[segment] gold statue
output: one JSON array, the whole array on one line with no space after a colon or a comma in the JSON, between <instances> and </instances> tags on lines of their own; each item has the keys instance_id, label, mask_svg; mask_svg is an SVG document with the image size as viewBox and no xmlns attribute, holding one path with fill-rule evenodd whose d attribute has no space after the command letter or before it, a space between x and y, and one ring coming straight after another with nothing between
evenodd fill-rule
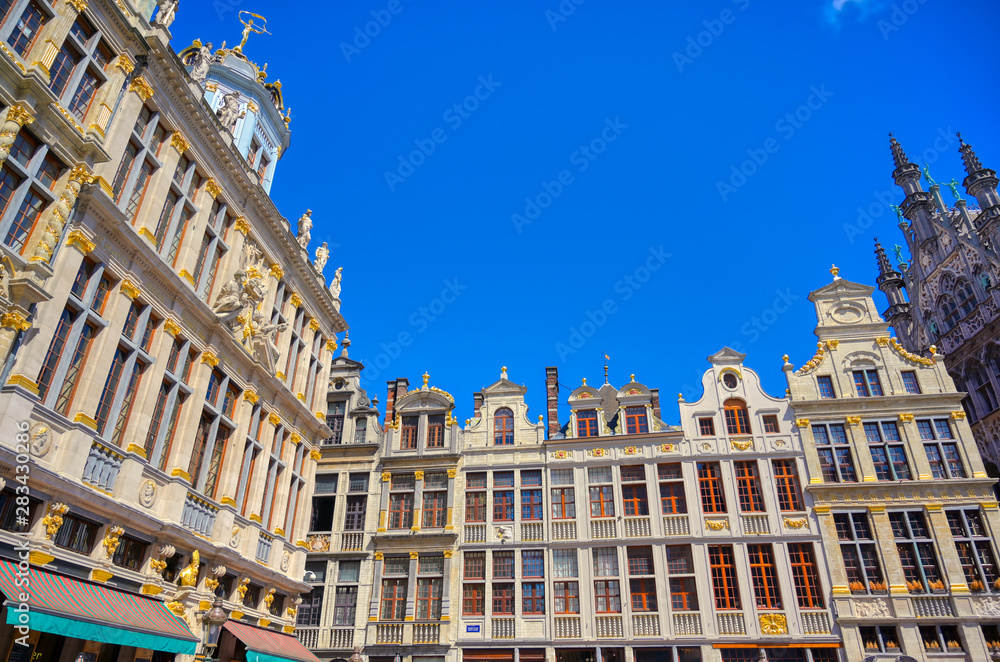
<instances>
[{"instance_id":1,"label":"gold statue","mask_svg":"<svg viewBox=\"0 0 1000 662\"><path fill-rule=\"evenodd\" d=\"M191 563L180 572L180 586L193 587L197 585L199 571L200 557L198 550L193 550Z\"/></svg>"},{"instance_id":2,"label":"gold statue","mask_svg":"<svg viewBox=\"0 0 1000 662\"><path fill-rule=\"evenodd\" d=\"M262 16L242 9L239 13L239 21L244 25L244 29L242 33L242 39L239 45L232 49L234 51L242 53L242 50L246 43L250 33L261 34L270 34L266 29L266 19ZM255 24L254 18L262 20L262 24ZM250 16L250 19L244 19L244 15Z\"/></svg>"}]
</instances>

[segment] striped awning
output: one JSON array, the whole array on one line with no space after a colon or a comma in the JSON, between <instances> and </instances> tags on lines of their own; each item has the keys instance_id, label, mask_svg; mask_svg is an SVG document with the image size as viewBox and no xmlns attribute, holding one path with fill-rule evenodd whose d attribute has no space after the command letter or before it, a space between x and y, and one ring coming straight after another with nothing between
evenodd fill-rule
<instances>
[{"instance_id":1,"label":"striped awning","mask_svg":"<svg viewBox=\"0 0 1000 662\"><path fill-rule=\"evenodd\" d=\"M33 566L22 572L15 563L0 558L0 589L7 598L7 623L14 625L23 625L35 630L55 633L86 640L129 645L174 653L195 654L199 640L179 617L169 611L163 602L55 573ZM23 602L28 605L28 623L21 622L18 605ZM23 593L28 600L21 600Z\"/></svg>"},{"instance_id":2,"label":"striped awning","mask_svg":"<svg viewBox=\"0 0 1000 662\"><path fill-rule=\"evenodd\" d=\"M298 662L320 662L319 658L302 645L297 638L271 630L253 626L238 621L228 620L223 627L247 646L247 662L286 662L290 660Z\"/></svg>"}]
</instances>

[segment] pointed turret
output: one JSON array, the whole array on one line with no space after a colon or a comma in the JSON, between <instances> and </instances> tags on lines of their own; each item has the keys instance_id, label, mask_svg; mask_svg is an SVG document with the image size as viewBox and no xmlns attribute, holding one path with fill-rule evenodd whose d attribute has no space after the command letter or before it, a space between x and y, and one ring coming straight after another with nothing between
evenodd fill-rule
<instances>
[{"instance_id":1,"label":"pointed turret","mask_svg":"<svg viewBox=\"0 0 1000 662\"><path fill-rule=\"evenodd\" d=\"M889 304L888 309L882 313L883 318L895 328L897 336L901 338L908 338L913 329L911 311L911 305L907 300L904 290L905 284L901 274L893 267L883 247L876 237L875 242L875 251L879 272L876 282L879 288L885 295Z\"/></svg>"},{"instance_id":2,"label":"pointed turret","mask_svg":"<svg viewBox=\"0 0 1000 662\"><path fill-rule=\"evenodd\" d=\"M930 219L934 209L934 202L930 193L923 191L920 181L921 173L919 166L909 160L899 143L890 132L890 146L895 167L892 175L896 184L902 188L906 196L900 207L901 212L911 223L915 245L911 247L911 252L925 241L934 235L934 229Z\"/></svg>"},{"instance_id":3,"label":"pointed turret","mask_svg":"<svg viewBox=\"0 0 1000 662\"><path fill-rule=\"evenodd\" d=\"M982 231L984 226L997 219L1000 214L1000 199L997 192L998 179L995 171L984 167L973 150L972 146L964 142L959 132L958 136L960 143L959 149L967 175L963 183L969 194L975 196L982 210L976 221L977 228Z\"/></svg>"}]
</instances>

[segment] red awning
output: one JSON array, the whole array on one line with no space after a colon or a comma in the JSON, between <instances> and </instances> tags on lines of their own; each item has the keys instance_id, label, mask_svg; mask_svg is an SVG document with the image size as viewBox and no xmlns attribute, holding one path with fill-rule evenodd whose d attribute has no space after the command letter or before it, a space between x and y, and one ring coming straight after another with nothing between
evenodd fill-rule
<instances>
[{"instance_id":1,"label":"red awning","mask_svg":"<svg viewBox=\"0 0 1000 662\"><path fill-rule=\"evenodd\" d=\"M319 658L302 645L295 637L271 630L250 625L236 621L230 620L224 624L224 628L245 644L248 649L256 652L301 662L320 662Z\"/></svg>"},{"instance_id":2,"label":"red awning","mask_svg":"<svg viewBox=\"0 0 1000 662\"><path fill-rule=\"evenodd\" d=\"M171 652L194 653L197 640L183 620L168 610L163 602L105 586L62 575L33 566L22 572L15 563L0 559L0 589L8 600L8 622L13 623L17 616L16 608L22 594L26 595L31 617L30 627L44 631L55 631L71 636L98 641L136 641L133 645ZM130 640L122 631L130 631ZM73 627L73 634L66 630Z\"/></svg>"}]
</instances>

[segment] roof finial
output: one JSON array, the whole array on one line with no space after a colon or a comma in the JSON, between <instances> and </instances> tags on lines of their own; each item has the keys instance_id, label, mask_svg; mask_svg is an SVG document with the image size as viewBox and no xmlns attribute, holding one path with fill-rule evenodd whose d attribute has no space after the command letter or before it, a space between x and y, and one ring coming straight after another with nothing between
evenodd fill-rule
<instances>
[{"instance_id":1,"label":"roof finial","mask_svg":"<svg viewBox=\"0 0 1000 662\"><path fill-rule=\"evenodd\" d=\"M840 277L838 276L839 272L839 268L836 267L836 265L832 265L829 271L832 275L834 280L840 280Z\"/></svg>"},{"instance_id":2,"label":"roof finial","mask_svg":"<svg viewBox=\"0 0 1000 662\"><path fill-rule=\"evenodd\" d=\"M423 379L423 383L424 387L427 387L429 383L429 373L425 371L425 372L422 377Z\"/></svg>"},{"instance_id":3,"label":"roof finial","mask_svg":"<svg viewBox=\"0 0 1000 662\"><path fill-rule=\"evenodd\" d=\"M891 264L888 259L884 249L876 236L875 241L875 252L879 269L879 274L882 275L893 271Z\"/></svg>"},{"instance_id":4,"label":"roof finial","mask_svg":"<svg viewBox=\"0 0 1000 662\"><path fill-rule=\"evenodd\" d=\"M507 379L507 368L506 366L502 366L501 371L501 379Z\"/></svg>"},{"instance_id":5,"label":"roof finial","mask_svg":"<svg viewBox=\"0 0 1000 662\"><path fill-rule=\"evenodd\" d=\"M584 378L582 380L582 385L585 386L587 385L587 380L588 379Z\"/></svg>"},{"instance_id":6,"label":"roof finial","mask_svg":"<svg viewBox=\"0 0 1000 662\"><path fill-rule=\"evenodd\" d=\"M890 145L894 164L897 169L909 163L908 159L899 142L895 138L891 132L889 133L890 139Z\"/></svg>"},{"instance_id":7,"label":"roof finial","mask_svg":"<svg viewBox=\"0 0 1000 662\"><path fill-rule=\"evenodd\" d=\"M978 171L983 170L983 167L972 147L963 140L960 133L956 133L960 142L960 146L959 150L962 156L963 163L967 174L971 175Z\"/></svg>"},{"instance_id":8,"label":"roof finial","mask_svg":"<svg viewBox=\"0 0 1000 662\"><path fill-rule=\"evenodd\" d=\"M630 375L630 380L631 382L635 382L635 375L634 373Z\"/></svg>"},{"instance_id":9,"label":"roof finial","mask_svg":"<svg viewBox=\"0 0 1000 662\"><path fill-rule=\"evenodd\" d=\"M605 359L604 368L605 384L608 384L608 362L610 358L608 354L605 351L604 356Z\"/></svg>"}]
</instances>

